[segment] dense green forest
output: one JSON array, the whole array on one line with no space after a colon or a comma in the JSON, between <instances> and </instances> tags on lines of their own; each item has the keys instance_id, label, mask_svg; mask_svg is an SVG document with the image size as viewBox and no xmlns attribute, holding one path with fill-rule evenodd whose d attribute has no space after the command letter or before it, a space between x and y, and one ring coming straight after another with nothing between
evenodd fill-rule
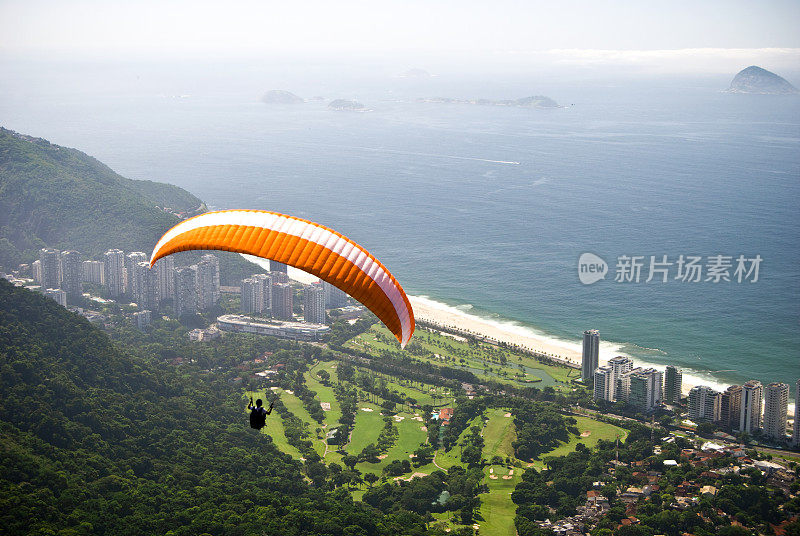
<instances>
[{"instance_id":1,"label":"dense green forest","mask_svg":"<svg viewBox=\"0 0 800 536\"><path fill-rule=\"evenodd\" d=\"M64 309L50 299L0 281L0 527L8 534L299 534L311 532L331 535L420 534L426 530L422 518L408 511L385 513L353 500L346 491L308 483L301 471L302 464L279 452L269 438L248 428L242 410L242 397L224 378L211 375L181 374L178 370L143 356L158 353L158 341L145 348L128 349L122 340L115 342L83 318Z\"/></svg>"}]
</instances>

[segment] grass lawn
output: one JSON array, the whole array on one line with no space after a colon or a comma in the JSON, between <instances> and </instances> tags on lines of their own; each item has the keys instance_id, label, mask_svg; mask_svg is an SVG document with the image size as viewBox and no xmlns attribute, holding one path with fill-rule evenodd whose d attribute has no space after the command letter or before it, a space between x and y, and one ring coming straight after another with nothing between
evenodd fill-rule
<instances>
[{"instance_id":1,"label":"grass lawn","mask_svg":"<svg viewBox=\"0 0 800 536\"><path fill-rule=\"evenodd\" d=\"M614 440L619 433L621 442L627 437L627 431L614 425L598 421L587 417L579 416L573 416L577 421L577 427L580 433L590 433L585 437L581 437L580 435L572 436L568 442L562 443L557 447L549 452L542 455L541 458L552 456L563 456L573 451L578 443L582 443L590 449L594 447L600 439L609 440ZM532 465L540 470L544 468L544 463L540 460L535 460Z\"/></svg>"},{"instance_id":2,"label":"grass lawn","mask_svg":"<svg viewBox=\"0 0 800 536\"><path fill-rule=\"evenodd\" d=\"M517 484L521 479L521 469L515 468L511 479L504 479L503 476L508 476L509 470L504 466L491 466L484 469L487 484L489 489L489 493L480 495L481 502L480 515L481 519L477 520L482 535L501 536L515 536L514 518L516 514L516 506L511 500L511 494ZM491 479L490 476L496 476L496 479ZM490 469L494 472L489 474Z\"/></svg>"},{"instance_id":3,"label":"grass lawn","mask_svg":"<svg viewBox=\"0 0 800 536\"><path fill-rule=\"evenodd\" d=\"M283 421L276 412L267 417L265 426L260 432L270 436L277 447L281 451L289 454L296 459L299 459L301 456L300 452L293 446L288 443L284 431ZM244 394L248 397L252 395L254 399L260 398L265 401L268 397L263 390L252 392L248 391ZM250 414L246 409L245 413Z\"/></svg>"},{"instance_id":4,"label":"grass lawn","mask_svg":"<svg viewBox=\"0 0 800 536\"><path fill-rule=\"evenodd\" d=\"M486 343L480 343L473 345L460 341L437 332L420 329L413 340L430 353L422 356L410 354L417 359L435 364L448 366L452 368L459 368L461 358L479 378L490 379L518 386L521 384L514 379L520 373L517 364L540 370L552 377L556 382L553 388L561 390L573 389L570 382L576 373L574 369L545 364L530 355L518 353ZM392 337L388 330L380 324L376 324L368 331L348 341L346 345L352 348L376 354L383 350L399 351L399 347L391 339L388 343L386 337ZM501 365L497 360L502 353L507 359L507 365ZM495 374L484 373L484 366L490 366ZM527 379L536 380L536 372L526 374ZM549 379L548 382L532 384L541 388L546 383L552 383ZM438 359L429 354L439 355Z\"/></svg>"},{"instance_id":5,"label":"grass lawn","mask_svg":"<svg viewBox=\"0 0 800 536\"><path fill-rule=\"evenodd\" d=\"M411 461L410 455L422 444L426 441L427 433L421 430L423 423L413 419L413 414L402 412L397 415L405 417L401 422L394 423L398 427L399 436L395 444L387 453L387 457L376 464L361 462L356 467L363 473L371 472L381 476L383 468L394 460L401 460L405 459ZM412 468L412 472L431 472ZM383 424L381 419L380 425L382 428ZM358 452L352 452L354 455ZM351 452L349 448L347 452Z\"/></svg>"},{"instance_id":6,"label":"grass lawn","mask_svg":"<svg viewBox=\"0 0 800 536\"><path fill-rule=\"evenodd\" d=\"M377 405L365 402L359 402L350 442L345 449L349 454L357 455L370 443L376 443L379 435L384 425L383 418L380 414L381 408ZM365 412L360 408L368 408L374 410L371 412Z\"/></svg>"},{"instance_id":7,"label":"grass lawn","mask_svg":"<svg viewBox=\"0 0 800 536\"><path fill-rule=\"evenodd\" d=\"M325 443L324 439L318 439L315 429L322 426L313 419L305 408L301 400L293 394L288 393L282 389L278 389L275 393L279 394L280 399L287 408L296 416L304 422L308 424L308 429L310 433L310 438L313 443L315 451L322 457L325 452ZM324 438L324 428L321 436Z\"/></svg>"},{"instance_id":8,"label":"grass lawn","mask_svg":"<svg viewBox=\"0 0 800 536\"><path fill-rule=\"evenodd\" d=\"M321 370L327 370L331 376L329 384L332 385L336 381L335 368L332 368L333 362L320 362L313 367L304 375L307 387L318 394L316 398L321 402L325 402L330 404L330 411L324 411L325 418L324 422L328 429L336 427L342 415L338 401L336 400L332 386L325 386L319 381L318 374Z\"/></svg>"},{"instance_id":9,"label":"grass lawn","mask_svg":"<svg viewBox=\"0 0 800 536\"><path fill-rule=\"evenodd\" d=\"M516 439L516 433L512 417L505 417L509 410L500 408L492 409L487 412L488 422L483 432L484 442L483 457L490 461L496 455L504 458L509 457L514 458L514 453L511 443Z\"/></svg>"}]
</instances>

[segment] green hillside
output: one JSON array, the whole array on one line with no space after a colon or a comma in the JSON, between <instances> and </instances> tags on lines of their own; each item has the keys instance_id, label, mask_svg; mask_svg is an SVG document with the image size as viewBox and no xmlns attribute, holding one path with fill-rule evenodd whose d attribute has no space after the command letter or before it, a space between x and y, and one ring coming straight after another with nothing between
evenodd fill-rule
<instances>
[{"instance_id":1,"label":"green hillside","mask_svg":"<svg viewBox=\"0 0 800 536\"><path fill-rule=\"evenodd\" d=\"M0 528L7 534L112 535L161 534L283 534L423 534L423 521L409 512L385 515L344 495L305 483L300 463L279 452L272 441L246 427L240 396L223 377L180 373L178 369L131 356L145 351L142 347L128 349L120 340L112 344L107 335L53 301L0 280Z\"/></svg>"},{"instance_id":2,"label":"green hillside","mask_svg":"<svg viewBox=\"0 0 800 536\"><path fill-rule=\"evenodd\" d=\"M169 207L176 212L200 209L202 202L190 193L171 185L125 179L97 160L77 150L54 145L45 140L22 135L0 127L0 265L11 267L21 262L32 261L38 249L45 246L75 249L90 256L96 255L113 246L128 251L136 250L149 251L164 231L179 221L178 217L158 207Z\"/></svg>"}]
</instances>

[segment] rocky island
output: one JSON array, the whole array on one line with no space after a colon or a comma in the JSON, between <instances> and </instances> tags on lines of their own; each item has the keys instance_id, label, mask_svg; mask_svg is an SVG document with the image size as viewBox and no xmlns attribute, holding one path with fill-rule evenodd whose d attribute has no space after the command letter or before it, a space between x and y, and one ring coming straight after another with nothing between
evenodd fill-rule
<instances>
[{"instance_id":1,"label":"rocky island","mask_svg":"<svg viewBox=\"0 0 800 536\"><path fill-rule=\"evenodd\" d=\"M367 111L366 107L361 103L354 100L337 99L329 103L328 108L332 110L341 111Z\"/></svg>"},{"instance_id":2,"label":"rocky island","mask_svg":"<svg viewBox=\"0 0 800 536\"><path fill-rule=\"evenodd\" d=\"M794 94L800 92L796 87L780 76L776 74L757 66L751 66L742 70L735 76L726 92L733 93L766 94Z\"/></svg>"},{"instance_id":3,"label":"rocky island","mask_svg":"<svg viewBox=\"0 0 800 536\"><path fill-rule=\"evenodd\" d=\"M269 104L296 104L306 102L302 98L288 91L282 90L269 90L262 98L262 102Z\"/></svg>"},{"instance_id":4,"label":"rocky island","mask_svg":"<svg viewBox=\"0 0 800 536\"><path fill-rule=\"evenodd\" d=\"M560 107L557 102L550 98L542 95L538 95L515 99L496 100L484 99L457 99L444 97L419 99L419 102L436 103L452 103L491 106L504 106L534 108L556 108Z\"/></svg>"}]
</instances>

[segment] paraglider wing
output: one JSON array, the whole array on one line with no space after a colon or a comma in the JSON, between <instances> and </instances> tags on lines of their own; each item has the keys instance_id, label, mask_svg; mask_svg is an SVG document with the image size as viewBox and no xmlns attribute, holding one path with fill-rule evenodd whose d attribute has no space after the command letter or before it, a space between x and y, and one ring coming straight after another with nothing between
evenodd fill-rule
<instances>
[{"instance_id":1,"label":"paraglider wing","mask_svg":"<svg viewBox=\"0 0 800 536\"><path fill-rule=\"evenodd\" d=\"M251 210L227 210L207 213L183 221L165 233L154 248L150 261L151 268L158 259L176 252L190 250L222 250L253 255L290 265L314 275L346 292L373 312L392 332L404 347L414 331L413 310L403 289L392 275L381 263L362 247L348 238L328 228L306 220L271 212Z\"/></svg>"}]
</instances>

